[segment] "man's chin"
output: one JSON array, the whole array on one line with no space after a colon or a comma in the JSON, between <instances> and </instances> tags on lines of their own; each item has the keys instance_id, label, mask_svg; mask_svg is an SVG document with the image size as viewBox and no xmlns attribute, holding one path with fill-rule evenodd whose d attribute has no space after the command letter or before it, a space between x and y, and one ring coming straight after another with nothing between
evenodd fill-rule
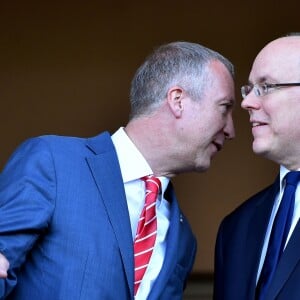
<instances>
[{"instance_id":1,"label":"man's chin","mask_svg":"<svg viewBox=\"0 0 300 300\"><path fill-rule=\"evenodd\" d=\"M211 165L211 161L209 160L210 161L205 164L202 163L201 165L197 165L195 169L196 170L194 171L199 173L207 171L210 167Z\"/></svg>"},{"instance_id":2,"label":"man's chin","mask_svg":"<svg viewBox=\"0 0 300 300\"><path fill-rule=\"evenodd\" d=\"M263 157L268 158L269 149L266 146L260 145L257 143L253 142L252 149L255 154Z\"/></svg>"}]
</instances>

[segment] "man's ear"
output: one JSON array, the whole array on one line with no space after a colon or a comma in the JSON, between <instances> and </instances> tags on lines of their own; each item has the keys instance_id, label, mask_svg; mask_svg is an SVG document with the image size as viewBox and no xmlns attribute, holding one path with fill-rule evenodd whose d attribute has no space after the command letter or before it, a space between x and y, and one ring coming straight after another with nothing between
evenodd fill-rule
<instances>
[{"instance_id":1,"label":"man's ear","mask_svg":"<svg viewBox=\"0 0 300 300\"><path fill-rule=\"evenodd\" d=\"M170 88L167 93L167 101L170 109L176 118L180 118L182 114L183 110L183 104L184 92L182 88L177 86Z\"/></svg>"}]
</instances>

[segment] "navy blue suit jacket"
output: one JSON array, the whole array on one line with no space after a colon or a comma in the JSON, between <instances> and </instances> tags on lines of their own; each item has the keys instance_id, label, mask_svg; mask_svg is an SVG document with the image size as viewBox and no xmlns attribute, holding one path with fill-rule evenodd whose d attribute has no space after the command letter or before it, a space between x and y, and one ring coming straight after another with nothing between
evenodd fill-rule
<instances>
[{"instance_id":1,"label":"navy blue suit jacket","mask_svg":"<svg viewBox=\"0 0 300 300\"><path fill-rule=\"evenodd\" d=\"M23 300L66 300L133 299L133 244L128 209L118 159L109 134L104 133L98 136L88 139L52 136L44 136L28 140L19 147L8 162L0 176L0 252L6 256L10 263L9 275L7 279L0 279L0 300L9 295L6 299ZM187 277L192 268L196 250L196 242L189 225L179 208L171 183L166 192L171 205L171 215L170 226L167 238L167 248L165 260L161 271L151 291L148 299L182 299L182 294Z\"/></svg>"},{"instance_id":2,"label":"navy blue suit jacket","mask_svg":"<svg viewBox=\"0 0 300 300\"><path fill-rule=\"evenodd\" d=\"M214 300L253 300L255 296L256 279L261 253L268 224L275 198L279 188L279 175L274 183L248 200L223 220L220 226L217 238L215 257L215 273L214 296ZM296 227L281 258L267 294L265 300L300 300L300 226L299 221Z\"/></svg>"}]
</instances>

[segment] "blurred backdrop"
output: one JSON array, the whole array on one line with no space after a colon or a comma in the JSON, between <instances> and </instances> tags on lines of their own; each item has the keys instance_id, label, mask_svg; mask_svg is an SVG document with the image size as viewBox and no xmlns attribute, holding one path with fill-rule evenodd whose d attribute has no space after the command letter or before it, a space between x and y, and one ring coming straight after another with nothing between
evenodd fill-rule
<instances>
[{"instance_id":1,"label":"blurred backdrop","mask_svg":"<svg viewBox=\"0 0 300 300\"><path fill-rule=\"evenodd\" d=\"M154 47L167 42L182 40L199 43L218 51L231 60L236 65L237 103L234 114L236 129L236 139L228 143L223 151L213 161L211 169L205 173L178 176L174 181L181 206L190 221L199 243L199 248L193 274L212 274L215 237L221 219L249 196L273 181L277 171L277 166L254 155L251 149L252 138L247 113L240 109L240 86L245 83L253 60L260 49L269 41L288 32L299 30L299 0L283 1L278 0L250 1L231 0L223 1L198 1L194 0L176 1L87 1L5 1L1 0L0 5L0 130L1 141L0 162L1 169L15 147L28 137L44 134L52 134L82 136L93 136L104 130L114 131L120 126L126 124L129 111L128 97L131 78L137 68Z\"/></svg>"}]
</instances>

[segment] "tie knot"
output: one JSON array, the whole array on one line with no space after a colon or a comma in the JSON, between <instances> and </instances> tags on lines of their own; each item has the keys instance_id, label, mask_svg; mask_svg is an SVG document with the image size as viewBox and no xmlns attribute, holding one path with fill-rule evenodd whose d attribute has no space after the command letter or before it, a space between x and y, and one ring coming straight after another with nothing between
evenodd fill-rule
<instances>
[{"instance_id":1,"label":"tie knot","mask_svg":"<svg viewBox=\"0 0 300 300\"><path fill-rule=\"evenodd\" d=\"M150 176L145 176L141 178L141 179L145 181L145 185L146 189L147 190L153 193L158 194L159 191L161 187L161 183L159 179L156 177L152 175L148 175Z\"/></svg>"},{"instance_id":2,"label":"tie knot","mask_svg":"<svg viewBox=\"0 0 300 300\"><path fill-rule=\"evenodd\" d=\"M292 185L297 186L298 183L300 179L300 171L292 171L286 174L288 175L285 176L286 182L286 184L288 184Z\"/></svg>"}]
</instances>

